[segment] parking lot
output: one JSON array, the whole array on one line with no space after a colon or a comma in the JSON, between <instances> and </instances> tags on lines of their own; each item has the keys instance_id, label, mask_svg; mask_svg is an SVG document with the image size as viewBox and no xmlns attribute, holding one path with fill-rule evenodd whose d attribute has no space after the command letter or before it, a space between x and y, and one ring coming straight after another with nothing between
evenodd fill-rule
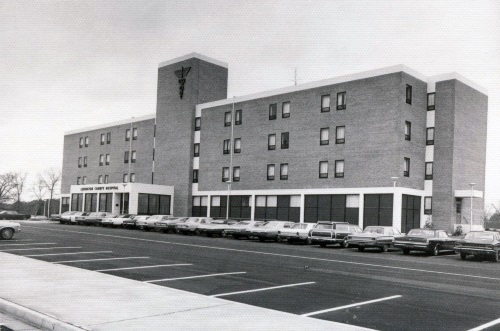
<instances>
[{"instance_id":1,"label":"parking lot","mask_svg":"<svg viewBox=\"0 0 500 331\"><path fill-rule=\"evenodd\" d=\"M222 238L213 238L131 230L26 222L22 231L9 241L0 241L0 251L34 258L52 263L63 264L155 284L295 314L382 330L492 330L499 327L500 309L500 264L484 260L470 259L463 261L455 254L444 254L433 257L417 253L405 256L398 249L383 254L378 250L359 252L355 249L325 248L314 246Z\"/></svg>"}]
</instances>

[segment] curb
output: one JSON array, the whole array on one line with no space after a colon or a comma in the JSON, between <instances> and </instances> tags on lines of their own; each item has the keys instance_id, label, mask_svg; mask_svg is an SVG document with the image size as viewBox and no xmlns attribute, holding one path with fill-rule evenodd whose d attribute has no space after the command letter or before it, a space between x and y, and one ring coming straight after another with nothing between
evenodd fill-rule
<instances>
[{"instance_id":1,"label":"curb","mask_svg":"<svg viewBox=\"0 0 500 331\"><path fill-rule=\"evenodd\" d=\"M22 306L4 299L0 298L0 311L15 318L20 320L33 326L39 328L43 330L54 331L76 331L89 330L89 329L82 327L77 326L60 320L56 318L33 310Z\"/></svg>"}]
</instances>

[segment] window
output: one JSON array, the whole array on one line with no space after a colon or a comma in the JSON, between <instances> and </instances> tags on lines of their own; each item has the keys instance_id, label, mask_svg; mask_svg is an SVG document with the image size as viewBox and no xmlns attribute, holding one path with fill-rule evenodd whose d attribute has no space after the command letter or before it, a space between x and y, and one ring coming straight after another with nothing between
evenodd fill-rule
<instances>
[{"instance_id":1,"label":"window","mask_svg":"<svg viewBox=\"0 0 500 331\"><path fill-rule=\"evenodd\" d=\"M104 178L104 183L107 184L108 184L109 180L109 176L107 175L105 175Z\"/></svg>"},{"instance_id":2,"label":"window","mask_svg":"<svg viewBox=\"0 0 500 331\"><path fill-rule=\"evenodd\" d=\"M100 175L98 177L98 184L102 184L103 182L103 177L104 176Z\"/></svg>"},{"instance_id":3,"label":"window","mask_svg":"<svg viewBox=\"0 0 500 331\"><path fill-rule=\"evenodd\" d=\"M287 163L283 163L281 164L280 165L280 180L287 180L288 178L288 165Z\"/></svg>"},{"instance_id":4,"label":"window","mask_svg":"<svg viewBox=\"0 0 500 331\"><path fill-rule=\"evenodd\" d=\"M81 185L81 177L77 177L77 185Z\"/></svg>"},{"instance_id":5,"label":"window","mask_svg":"<svg viewBox=\"0 0 500 331\"><path fill-rule=\"evenodd\" d=\"M194 146L194 157L199 157L200 149L200 145L199 143L195 143Z\"/></svg>"},{"instance_id":6,"label":"window","mask_svg":"<svg viewBox=\"0 0 500 331\"><path fill-rule=\"evenodd\" d=\"M86 167L87 167L87 156L83 157L83 166Z\"/></svg>"},{"instance_id":7,"label":"window","mask_svg":"<svg viewBox=\"0 0 500 331\"><path fill-rule=\"evenodd\" d=\"M235 113L235 125L241 125L242 123L242 110L240 109L241 110L236 110Z\"/></svg>"},{"instance_id":8,"label":"window","mask_svg":"<svg viewBox=\"0 0 500 331\"><path fill-rule=\"evenodd\" d=\"M404 161L404 177L409 177L410 173L410 158L406 158L405 156Z\"/></svg>"},{"instance_id":9,"label":"window","mask_svg":"<svg viewBox=\"0 0 500 331\"><path fill-rule=\"evenodd\" d=\"M289 147L289 133L287 132L285 132L281 134L281 149L288 149Z\"/></svg>"},{"instance_id":10,"label":"window","mask_svg":"<svg viewBox=\"0 0 500 331\"><path fill-rule=\"evenodd\" d=\"M241 138L235 138L234 141L234 153L241 153Z\"/></svg>"},{"instance_id":11,"label":"window","mask_svg":"<svg viewBox=\"0 0 500 331\"><path fill-rule=\"evenodd\" d=\"M82 179L82 183L84 186L87 182L87 180L86 176L83 176Z\"/></svg>"},{"instance_id":12,"label":"window","mask_svg":"<svg viewBox=\"0 0 500 331\"><path fill-rule=\"evenodd\" d=\"M126 141L130 141L131 135L131 131L130 129L126 129L125 140Z\"/></svg>"},{"instance_id":13,"label":"window","mask_svg":"<svg viewBox=\"0 0 500 331\"><path fill-rule=\"evenodd\" d=\"M405 140L406 140L410 141L411 139L411 122L407 121L405 121Z\"/></svg>"},{"instance_id":14,"label":"window","mask_svg":"<svg viewBox=\"0 0 500 331\"><path fill-rule=\"evenodd\" d=\"M225 182L229 181L229 167L223 167L222 172L222 182Z\"/></svg>"},{"instance_id":15,"label":"window","mask_svg":"<svg viewBox=\"0 0 500 331\"><path fill-rule=\"evenodd\" d=\"M84 139L85 138L81 137L79 143L79 148L82 148L84 144Z\"/></svg>"},{"instance_id":16,"label":"window","mask_svg":"<svg viewBox=\"0 0 500 331\"><path fill-rule=\"evenodd\" d=\"M336 129L336 144L344 144L345 142L345 126L337 126Z\"/></svg>"},{"instance_id":17,"label":"window","mask_svg":"<svg viewBox=\"0 0 500 331\"><path fill-rule=\"evenodd\" d=\"M99 166L102 166L104 163L104 156L102 153L99 158Z\"/></svg>"},{"instance_id":18,"label":"window","mask_svg":"<svg viewBox=\"0 0 500 331\"><path fill-rule=\"evenodd\" d=\"M106 143L109 144L111 143L111 134L109 131L106 135Z\"/></svg>"},{"instance_id":19,"label":"window","mask_svg":"<svg viewBox=\"0 0 500 331\"><path fill-rule=\"evenodd\" d=\"M101 137L100 144L103 145L105 144L105 140L106 140L105 134L101 134Z\"/></svg>"},{"instance_id":20,"label":"window","mask_svg":"<svg viewBox=\"0 0 500 331\"><path fill-rule=\"evenodd\" d=\"M123 174L123 181L124 183L128 183L129 179L129 178L128 174Z\"/></svg>"},{"instance_id":21,"label":"window","mask_svg":"<svg viewBox=\"0 0 500 331\"><path fill-rule=\"evenodd\" d=\"M411 86L407 84L406 87L406 103L411 105L412 101L412 86Z\"/></svg>"},{"instance_id":22,"label":"window","mask_svg":"<svg viewBox=\"0 0 500 331\"><path fill-rule=\"evenodd\" d=\"M330 110L330 95L322 95L321 98L321 112L329 112Z\"/></svg>"},{"instance_id":23,"label":"window","mask_svg":"<svg viewBox=\"0 0 500 331\"><path fill-rule=\"evenodd\" d=\"M135 150L134 149L131 153L131 163L135 163L136 161L137 154Z\"/></svg>"},{"instance_id":24,"label":"window","mask_svg":"<svg viewBox=\"0 0 500 331\"><path fill-rule=\"evenodd\" d=\"M230 154L230 139L225 139L223 142L223 154Z\"/></svg>"},{"instance_id":25,"label":"window","mask_svg":"<svg viewBox=\"0 0 500 331\"><path fill-rule=\"evenodd\" d=\"M346 109L346 92L339 92L341 93L337 93L337 105L336 109L338 110L342 110Z\"/></svg>"},{"instance_id":26,"label":"window","mask_svg":"<svg viewBox=\"0 0 500 331\"><path fill-rule=\"evenodd\" d=\"M193 177L192 182L194 183L198 183L198 171L199 171L198 169L194 169L193 172Z\"/></svg>"},{"instance_id":27,"label":"window","mask_svg":"<svg viewBox=\"0 0 500 331\"><path fill-rule=\"evenodd\" d=\"M328 178L328 161L320 161L319 164L319 178Z\"/></svg>"},{"instance_id":28,"label":"window","mask_svg":"<svg viewBox=\"0 0 500 331\"><path fill-rule=\"evenodd\" d=\"M426 145L434 145L434 128L427 128L426 135Z\"/></svg>"},{"instance_id":29,"label":"window","mask_svg":"<svg viewBox=\"0 0 500 331\"><path fill-rule=\"evenodd\" d=\"M269 109L269 120L274 120L276 119L277 111L277 104L270 104Z\"/></svg>"},{"instance_id":30,"label":"window","mask_svg":"<svg viewBox=\"0 0 500 331\"><path fill-rule=\"evenodd\" d=\"M273 164L268 164L267 167L267 180L274 180L275 174L275 165Z\"/></svg>"},{"instance_id":31,"label":"window","mask_svg":"<svg viewBox=\"0 0 500 331\"><path fill-rule=\"evenodd\" d=\"M130 182L133 183L135 182L135 177L136 179L135 173L131 173L130 176Z\"/></svg>"},{"instance_id":32,"label":"window","mask_svg":"<svg viewBox=\"0 0 500 331\"><path fill-rule=\"evenodd\" d=\"M201 117L196 117L195 120L195 131L200 131L201 129Z\"/></svg>"},{"instance_id":33,"label":"window","mask_svg":"<svg viewBox=\"0 0 500 331\"><path fill-rule=\"evenodd\" d=\"M290 102L284 102L282 105L282 118L289 118L290 116Z\"/></svg>"},{"instance_id":34,"label":"window","mask_svg":"<svg viewBox=\"0 0 500 331\"><path fill-rule=\"evenodd\" d=\"M129 151L125 151L124 156L124 163L129 163Z\"/></svg>"},{"instance_id":35,"label":"window","mask_svg":"<svg viewBox=\"0 0 500 331\"><path fill-rule=\"evenodd\" d=\"M268 137L268 150L275 150L276 146L276 134L269 134Z\"/></svg>"},{"instance_id":36,"label":"window","mask_svg":"<svg viewBox=\"0 0 500 331\"><path fill-rule=\"evenodd\" d=\"M106 165L109 165L110 163L110 154L106 154Z\"/></svg>"},{"instance_id":37,"label":"window","mask_svg":"<svg viewBox=\"0 0 500 331\"><path fill-rule=\"evenodd\" d=\"M428 93L427 96L427 109L428 111L433 110L435 110L435 93Z\"/></svg>"},{"instance_id":38,"label":"window","mask_svg":"<svg viewBox=\"0 0 500 331\"><path fill-rule=\"evenodd\" d=\"M425 179L428 180L432 180L433 178L433 162L426 162L425 165Z\"/></svg>"},{"instance_id":39,"label":"window","mask_svg":"<svg viewBox=\"0 0 500 331\"><path fill-rule=\"evenodd\" d=\"M432 214L432 197L424 197L424 214L428 215Z\"/></svg>"},{"instance_id":40,"label":"window","mask_svg":"<svg viewBox=\"0 0 500 331\"><path fill-rule=\"evenodd\" d=\"M132 138L133 140L137 140L138 136L138 130L137 128L133 128L132 134Z\"/></svg>"},{"instance_id":41,"label":"window","mask_svg":"<svg viewBox=\"0 0 500 331\"><path fill-rule=\"evenodd\" d=\"M88 147L89 145L89 138L87 135L85 138L85 147Z\"/></svg>"},{"instance_id":42,"label":"window","mask_svg":"<svg viewBox=\"0 0 500 331\"><path fill-rule=\"evenodd\" d=\"M240 180L240 168L239 166L237 167L233 167L233 179L232 177L233 182L239 182Z\"/></svg>"},{"instance_id":43,"label":"window","mask_svg":"<svg viewBox=\"0 0 500 331\"><path fill-rule=\"evenodd\" d=\"M329 128L321 128L320 131L320 145L329 145Z\"/></svg>"},{"instance_id":44,"label":"window","mask_svg":"<svg viewBox=\"0 0 500 331\"><path fill-rule=\"evenodd\" d=\"M344 176L344 160L336 160L335 163L335 178L343 178Z\"/></svg>"},{"instance_id":45,"label":"window","mask_svg":"<svg viewBox=\"0 0 500 331\"><path fill-rule=\"evenodd\" d=\"M79 157L78 160L78 168L81 168L82 166L82 157Z\"/></svg>"},{"instance_id":46,"label":"window","mask_svg":"<svg viewBox=\"0 0 500 331\"><path fill-rule=\"evenodd\" d=\"M462 198L455 198L456 206L456 212L457 214L461 214L462 210Z\"/></svg>"},{"instance_id":47,"label":"window","mask_svg":"<svg viewBox=\"0 0 500 331\"><path fill-rule=\"evenodd\" d=\"M225 112L224 120L224 124L225 128L227 126L231 126L231 120L232 122L231 118L232 116L231 112Z\"/></svg>"}]
</instances>

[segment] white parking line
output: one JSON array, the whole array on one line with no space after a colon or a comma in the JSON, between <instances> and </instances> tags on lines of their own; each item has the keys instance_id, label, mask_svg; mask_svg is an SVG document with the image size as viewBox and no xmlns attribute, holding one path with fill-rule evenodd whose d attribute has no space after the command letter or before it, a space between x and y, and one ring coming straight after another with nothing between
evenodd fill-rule
<instances>
[{"instance_id":1,"label":"white parking line","mask_svg":"<svg viewBox=\"0 0 500 331\"><path fill-rule=\"evenodd\" d=\"M133 267L121 268L107 269L95 270L93 271L100 272L106 272L110 271L127 270L137 269L156 268L162 267L181 266L189 266L193 264L168 264L166 265L155 265L147 266Z\"/></svg>"},{"instance_id":2,"label":"white parking line","mask_svg":"<svg viewBox=\"0 0 500 331\"><path fill-rule=\"evenodd\" d=\"M50 256L69 255L88 254L94 254L107 253L111 253L114 251L95 251L91 252L80 252L62 253L58 253L42 254L28 255L24 255L22 256L29 257Z\"/></svg>"},{"instance_id":3,"label":"white parking line","mask_svg":"<svg viewBox=\"0 0 500 331\"><path fill-rule=\"evenodd\" d=\"M11 240L15 242L26 241L33 241L33 239L17 239L15 240ZM0 245L2 245L1 243Z\"/></svg>"},{"instance_id":4,"label":"white parking line","mask_svg":"<svg viewBox=\"0 0 500 331\"><path fill-rule=\"evenodd\" d=\"M310 316L324 313L334 311L350 308L373 303L388 300L394 299L402 297L401 295L396 295L394 296L386 297L384 298L367 301L353 304L344 306L337 307L309 313L303 314L300 316L306 316L306 317Z\"/></svg>"},{"instance_id":5,"label":"white parking line","mask_svg":"<svg viewBox=\"0 0 500 331\"><path fill-rule=\"evenodd\" d=\"M176 278L172 278L153 280L145 281L143 282L150 283L159 282L177 280L189 279L198 278L210 277L228 275L240 274L244 274L247 272L233 272L231 273L224 273L212 274L195 276L183 277Z\"/></svg>"},{"instance_id":6,"label":"white parking line","mask_svg":"<svg viewBox=\"0 0 500 331\"><path fill-rule=\"evenodd\" d=\"M151 257L120 257L118 258L108 258L92 259L80 260L76 260L62 261L52 262L53 264L66 263L86 262L101 261L113 260L132 259L147 259Z\"/></svg>"},{"instance_id":7,"label":"white parking line","mask_svg":"<svg viewBox=\"0 0 500 331\"><path fill-rule=\"evenodd\" d=\"M497 324L500 324L500 318L497 319L483 325L477 327L469 330L470 331L478 331L483 330Z\"/></svg>"},{"instance_id":8,"label":"white parking line","mask_svg":"<svg viewBox=\"0 0 500 331\"><path fill-rule=\"evenodd\" d=\"M19 246L36 245L52 245L57 243L28 243L22 244L10 243L6 243L8 244L4 244L0 245L1 246Z\"/></svg>"},{"instance_id":9,"label":"white parking line","mask_svg":"<svg viewBox=\"0 0 500 331\"><path fill-rule=\"evenodd\" d=\"M306 283L302 283L283 285L279 286L269 287L257 289L242 291L226 293L211 295L211 297L217 297L233 295L238 294L256 292L282 288L298 286L304 285L315 284L315 282L304 282Z\"/></svg>"},{"instance_id":10,"label":"white parking line","mask_svg":"<svg viewBox=\"0 0 500 331\"><path fill-rule=\"evenodd\" d=\"M53 247L47 248L49 247L45 247L43 248L20 248L12 249L0 250L0 252L15 251L35 250L44 250L61 249L74 249L83 248L81 247Z\"/></svg>"}]
</instances>

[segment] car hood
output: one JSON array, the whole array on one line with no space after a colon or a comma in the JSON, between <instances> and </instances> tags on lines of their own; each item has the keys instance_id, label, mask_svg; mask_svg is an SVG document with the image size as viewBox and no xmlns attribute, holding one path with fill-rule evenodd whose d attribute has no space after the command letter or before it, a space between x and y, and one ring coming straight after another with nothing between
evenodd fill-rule
<instances>
[{"instance_id":1,"label":"car hood","mask_svg":"<svg viewBox=\"0 0 500 331\"><path fill-rule=\"evenodd\" d=\"M16 222L6 221L0 221L0 227L15 227L20 228L20 224Z\"/></svg>"}]
</instances>

